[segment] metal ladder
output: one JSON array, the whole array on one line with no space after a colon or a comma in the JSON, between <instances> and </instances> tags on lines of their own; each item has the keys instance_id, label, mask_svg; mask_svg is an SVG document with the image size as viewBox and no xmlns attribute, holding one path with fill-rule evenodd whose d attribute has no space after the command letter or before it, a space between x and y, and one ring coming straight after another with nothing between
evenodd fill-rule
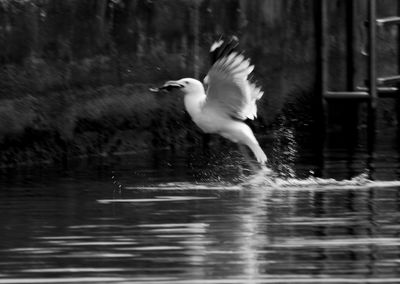
<instances>
[{"instance_id":1,"label":"metal ladder","mask_svg":"<svg viewBox=\"0 0 400 284\"><path fill-rule=\"evenodd\" d=\"M368 103L369 109L368 113L369 121L374 124L378 98L383 97L395 97L399 95L399 89L392 85L400 82L400 75L396 75L387 77L377 77L376 64L376 47L377 27L380 27L400 24L400 16L395 16L378 19L376 15L377 6L377 0L368 0L368 17L366 24L368 37L367 44L367 61L368 75L366 87L358 87L354 89L345 91L330 91L328 88L328 75L329 65L328 58L329 54L328 12L328 0L322 0L321 5L321 44L320 48L321 58L321 64L320 68L321 72L320 78L321 82L321 89L323 104L326 113L326 108L327 100L338 99L349 99L365 101ZM400 43L398 57L400 58ZM352 1L349 5L355 5ZM353 7L351 13L354 13Z\"/></svg>"}]
</instances>

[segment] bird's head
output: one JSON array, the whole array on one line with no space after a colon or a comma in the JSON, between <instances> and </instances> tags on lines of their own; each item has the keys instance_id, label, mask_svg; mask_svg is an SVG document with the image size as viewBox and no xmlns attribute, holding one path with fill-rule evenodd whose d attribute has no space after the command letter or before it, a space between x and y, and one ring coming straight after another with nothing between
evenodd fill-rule
<instances>
[{"instance_id":1,"label":"bird's head","mask_svg":"<svg viewBox=\"0 0 400 284\"><path fill-rule=\"evenodd\" d=\"M204 89L203 84L199 81L195 79L191 78L185 78L175 81L167 81L164 85L159 88L155 89L151 89L154 91L158 91L163 90L170 91L177 90L182 93L186 95L187 94L193 94L200 93L204 94Z\"/></svg>"}]
</instances>

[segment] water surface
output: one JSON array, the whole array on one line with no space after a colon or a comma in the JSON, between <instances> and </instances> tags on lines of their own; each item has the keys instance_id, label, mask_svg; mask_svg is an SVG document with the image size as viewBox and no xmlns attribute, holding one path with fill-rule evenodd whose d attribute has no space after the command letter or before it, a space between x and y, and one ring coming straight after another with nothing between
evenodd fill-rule
<instances>
[{"instance_id":1,"label":"water surface","mask_svg":"<svg viewBox=\"0 0 400 284\"><path fill-rule=\"evenodd\" d=\"M280 176L252 177L237 163L231 163L200 160L189 155L184 157L167 152L120 157L116 160L80 161L65 171L49 166L3 172L0 194L0 283L400 283L400 186L399 156L396 151L383 151L371 162L364 152L332 150L325 153L321 179L312 177L310 171L319 166L307 154L295 164L293 171L298 177ZM390 181L379 182L370 179Z\"/></svg>"}]
</instances>

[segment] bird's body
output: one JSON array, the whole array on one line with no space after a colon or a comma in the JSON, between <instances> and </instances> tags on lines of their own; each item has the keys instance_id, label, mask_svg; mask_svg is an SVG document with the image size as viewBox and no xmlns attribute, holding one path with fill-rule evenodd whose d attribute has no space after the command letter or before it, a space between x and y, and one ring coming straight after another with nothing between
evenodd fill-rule
<instances>
[{"instance_id":1,"label":"bird's body","mask_svg":"<svg viewBox=\"0 0 400 284\"><path fill-rule=\"evenodd\" d=\"M248 81L248 76L254 68L244 56L230 50L227 52L222 52L213 65L204 80L206 89L200 81L192 78L186 78L176 81L167 81L162 88L177 88L184 93L184 103L187 111L196 125L205 133L216 133L236 143L247 145L251 149L257 160L261 164L265 164L267 158L255 137L250 127L242 121L246 119L254 119L257 115L256 101L263 95L261 89ZM213 45L215 49L221 48L223 42L219 41ZM214 51L212 46L211 52Z\"/></svg>"}]
</instances>

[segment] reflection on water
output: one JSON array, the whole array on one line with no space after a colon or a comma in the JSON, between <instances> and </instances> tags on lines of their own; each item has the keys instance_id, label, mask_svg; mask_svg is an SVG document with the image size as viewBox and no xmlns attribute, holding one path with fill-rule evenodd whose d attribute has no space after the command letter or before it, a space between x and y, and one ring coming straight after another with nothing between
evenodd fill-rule
<instances>
[{"instance_id":1,"label":"reflection on water","mask_svg":"<svg viewBox=\"0 0 400 284\"><path fill-rule=\"evenodd\" d=\"M390 182L372 182L365 176L371 176L371 172L355 177L365 171L363 154L354 154L350 160L347 152L327 152L323 170L323 179L314 178L300 179L272 176L267 180L259 176L244 177L242 168L234 162L235 154L230 155L231 163L213 163L175 155L137 156L124 157L115 164L94 162L60 173L51 168L32 169L12 174L1 180L0 201L0 283L255 283L400 283L400 189L399 158L394 151L375 156L373 176ZM296 174L307 176L312 166L310 160L296 164ZM351 180L337 181L329 178L348 178L350 169L355 171ZM112 181L111 175L116 175L123 187L119 188Z\"/></svg>"}]
</instances>

